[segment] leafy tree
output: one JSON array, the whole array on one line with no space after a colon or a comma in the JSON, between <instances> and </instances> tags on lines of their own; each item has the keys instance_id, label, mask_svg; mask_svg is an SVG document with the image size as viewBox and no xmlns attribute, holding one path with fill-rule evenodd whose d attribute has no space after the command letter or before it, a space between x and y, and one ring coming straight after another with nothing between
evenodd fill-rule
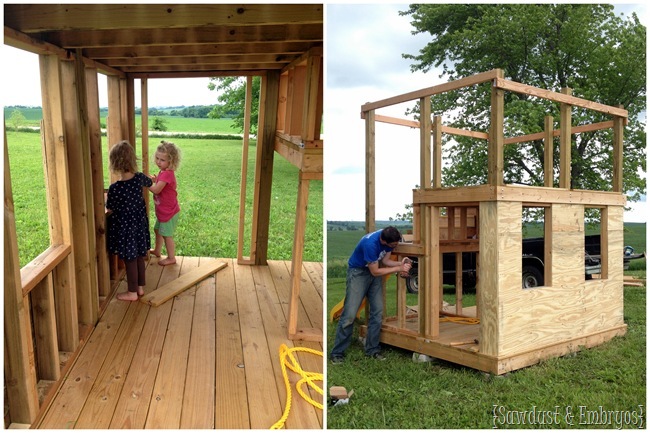
<instances>
[{"instance_id":1,"label":"leafy tree","mask_svg":"<svg viewBox=\"0 0 650 433\"><path fill-rule=\"evenodd\" d=\"M154 117L152 120L152 124L151 128L155 131L167 131L167 129L166 120L160 117Z\"/></svg>"},{"instance_id":2,"label":"leafy tree","mask_svg":"<svg viewBox=\"0 0 650 433\"><path fill-rule=\"evenodd\" d=\"M224 105L215 105L209 115L210 118L216 118L233 117L233 126L243 133L244 129L244 120L246 85L246 79L243 77L212 77L208 86L210 90L217 90L221 92L217 100ZM260 82L260 77L256 76L252 81L251 121L250 130L252 134L257 134L258 112L259 104Z\"/></svg>"},{"instance_id":3,"label":"leafy tree","mask_svg":"<svg viewBox=\"0 0 650 433\"><path fill-rule=\"evenodd\" d=\"M645 181L642 177L646 170L645 100L646 96L646 30L634 13L628 21L614 15L612 4L414 4L399 15L411 15L414 34L428 32L433 38L417 55L403 54L404 58L413 60L411 71L428 71L434 67L443 67L441 76L453 80L497 68L503 69L507 79L541 88L557 91L568 86L574 96L613 106L621 105L628 111L629 121L625 128L624 173L624 189L635 202L645 190ZM612 133L611 129L573 135L571 174L572 188L606 190L611 189ZM488 84L432 97L432 114L444 116L445 123L460 128L487 131L489 126L490 89ZM446 159L453 156L454 164L443 169L443 181L448 186L486 183L487 176L487 146L471 139L455 137L445 144ZM512 92L506 92L505 107L505 137L541 132L544 128L544 116L553 115L558 129L559 104ZM526 144L507 146L504 151L504 182L543 185L543 142L537 141ZM611 120L609 116L593 111L574 109L572 113L573 126ZM555 167L559 161L559 150L556 144L554 155ZM417 106L408 112L418 114Z\"/></svg>"},{"instance_id":4,"label":"leafy tree","mask_svg":"<svg viewBox=\"0 0 650 433\"><path fill-rule=\"evenodd\" d=\"M20 109L14 109L11 114L10 119L9 117L9 122L13 127L14 130L17 131L19 127L23 125L26 121L26 118Z\"/></svg>"}]
</instances>

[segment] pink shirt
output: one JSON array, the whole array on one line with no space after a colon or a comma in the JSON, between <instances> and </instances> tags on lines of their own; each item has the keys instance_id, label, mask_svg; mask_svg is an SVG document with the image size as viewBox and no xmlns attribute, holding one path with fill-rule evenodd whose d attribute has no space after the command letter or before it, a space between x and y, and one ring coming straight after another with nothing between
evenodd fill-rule
<instances>
[{"instance_id":1,"label":"pink shirt","mask_svg":"<svg viewBox=\"0 0 650 433\"><path fill-rule=\"evenodd\" d=\"M157 181L167 182L165 186L158 194L154 194L155 211L157 219L161 222L168 222L174 215L180 211L180 207L177 198L177 184L174 171L172 170L165 170L158 173Z\"/></svg>"}]
</instances>

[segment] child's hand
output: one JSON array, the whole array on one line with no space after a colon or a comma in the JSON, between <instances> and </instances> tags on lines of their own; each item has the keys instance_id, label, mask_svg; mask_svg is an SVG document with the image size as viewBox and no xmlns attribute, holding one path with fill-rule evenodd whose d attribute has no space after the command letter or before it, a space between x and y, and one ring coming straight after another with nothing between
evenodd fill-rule
<instances>
[{"instance_id":1,"label":"child's hand","mask_svg":"<svg viewBox=\"0 0 650 433\"><path fill-rule=\"evenodd\" d=\"M158 182L157 181L157 175L149 175L149 176L154 183Z\"/></svg>"}]
</instances>

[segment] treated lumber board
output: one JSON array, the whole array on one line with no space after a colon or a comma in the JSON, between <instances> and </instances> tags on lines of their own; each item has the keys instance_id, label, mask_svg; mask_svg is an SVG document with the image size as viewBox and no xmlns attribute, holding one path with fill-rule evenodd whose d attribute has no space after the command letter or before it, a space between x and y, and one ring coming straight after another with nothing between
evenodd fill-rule
<instances>
[{"instance_id":1,"label":"treated lumber board","mask_svg":"<svg viewBox=\"0 0 650 433\"><path fill-rule=\"evenodd\" d=\"M65 257L69 255L72 249L71 245L64 244L50 246L29 263L20 269L20 275L21 279L23 296L25 296L57 266Z\"/></svg>"},{"instance_id":2,"label":"treated lumber board","mask_svg":"<svg viewBox=\"0 0 650 433\"><path fill-rule=\"evenodd\" d=\"M195 304L192 322L192 330L190 342L180 427L182 429L214 429L215 391L215 316L216 312L215 297L215 291L216 283L215 279L206 279L198 284L195 293ZM199 258L200 265L204 265L215 260L210 258Z\"/></svg>"},{"instance_id":3,"label":"treated lumber board","mask_svg":"<svg viewBox=\"0 0 650 433\"><path fill-rule=\"evenodd\" d=\"M128 308L128 304L124 302L107 309L96 326L84 348L69 372L57 396L52 402L38 427L44 429L56 429L73 428L100 371L103 361L107 356ZM126 290L126 283L122 282L118 289Z\"/></svg>"},{"instance_id":4,"label":"treated lumber board","mask_svg":"<svg viewBox=\"0 0 650 433\"><path fill-rule=\"evenodd\" d=\"M227 266L227 263L222 261L214 261L201 266L181 276L177 279L140 298L140 301L153 306L158 306L182 292L210 275L215 273Z\"/></svg>"},{"instance_id":5,"label":"treated lumber board","mask_svg":"<svg viewBox=\"0 0 650 433\"><path fill-rule=\"evenodd\" d=\"M109 427L116 406L131 365L133 356L150 307L137 302L129 302L127 312L121 324L100 371L97 376L91 391L74 427L88 429L95 428L105 429ZM111 303L123 302L114 298Z\"/></svg>"},{"instance_id":6,"label":"treated lumber board","mask_svg":"<svg viewBox=\"0 0 650 433\"><path fill-rule=\"evenodd\" d=\"M178 429L180 425L180 419L183 406L183 395L187 366L188 353L192 324L187 318L191 317L194 306L194 287L180 294L174 298L173 305L166 334L157 375L153 390L146 422L144 428L149 429L173 428ZM182 261L180 280L185 275L193 273L198 264L198 258L186 258Z\"/></svg>"},{"instance_id":7,"label":"treated lumber board","mask_svg":"<svg viewBox=\"0 0 650 433\"><path fill-rule=\"evenodd\" d=\"M158 308L150 308L139 342L133 357L132 364L125 382L110 425L110 429L122 429L126 428L139 429L144 428L162 351L169 320L173 303L170 302ZM145 293L149 293L159 285L163 285L177 278L180 270L179 268L161 267L149 262L146 272L146 284L144 288Z\"/></svg>"},{"instance_id":8,"label":"treated lumber board","mask_svg":"<svg viewBox=\"0 0 650 433\"><path fill-rule=\"evenodd\" d=\"M264 324L259 307L251 270L253 268L236 265L235 270L237 300L240 317L243 353L246 372L246 386L248 394L251 429L268 429L280 418L283 409L280 403L275 382L271 356L275 356L276 349L271 353L268 347Z\"/></svg>"},{"instance_id":9,"label":"treated lumber board","mask_svg":"<svg viewBox=\"0 0 650 433\"><path fill-rule=\"evenodd\" d=\"M274 377L282 408L286 407L287 393L281 366L279 350L283 344L292 349L294 345L288 338L284 330L287 324L282 307L282 302L278 295L275 285L275 280L268 267L254 267L252 271L258 300L266 331L266 334L274 372ZM292 429L296 428L303 429L313 427L318 421L309 403L300 397L295 388L296 383L301 378L294 372L287 370L287 376L290 382L292 395L292 402L290 412L285 424L285 428ZM282 411L275 416L280 419Z\"/></svg>"},{"instance_id":10,"label":"treated lumber board","mask_svg":"<svg viewBox=\"0 0 650 433\"><path fill-rule=\"evenodd\" d=\"M219 274L216 280L216 303L218 307L216 311L216 347L220 348L216 352L216 388L217 392L215 404L215 427L219 429L250 429L250 424L246 386L246 372L244 368L244 359L240 327L240 319L235 288L234 266L231 259L231 265Z\"/></svg>"},{"instance_id":11,"label":"treated lumber board","mask_svg":"<svg viewBox=\"0 0 650 433\"><path fill-rule=\"evenodd\" d=\"M290 284L290 268L288 262L276 261L269 261L268 267L271 273L278 296L281 301L281 305L285 318L288 314L288 304L285 300L289 299L291 287ZM317 372L323 373L323 359L311 354L306 354L298 353L298 358L302 368L306 371ZM298 314L299 323L306 323L320 326L322 329L322 309L320 315L316 318L311 318L311 323L303 306L301 304ZM323 350L322 338L321 341L311 341L297 340L292 342L294 347L304 347L319 351ZM305 281L303 295L310 299L309 293L317 289L309 281ZM309 393L312 398L317 401L322 401L322 396L315 391L309 389ZM322 427L322 411L314 408L319 421Z\"/></svg>"}]
</instances>

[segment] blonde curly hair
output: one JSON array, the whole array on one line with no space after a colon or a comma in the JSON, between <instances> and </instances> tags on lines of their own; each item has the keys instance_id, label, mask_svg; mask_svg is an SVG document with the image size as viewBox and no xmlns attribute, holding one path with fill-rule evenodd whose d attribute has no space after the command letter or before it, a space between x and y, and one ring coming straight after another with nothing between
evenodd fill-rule
<instances>
[{"instance_id":1,"label":"blonde curly hair","mask_svg":"<svg viewBox=\"0 0 650 433\"><path fill-rule=\"evenodd\" d=\"M178 169L180 165L181 159L181 153L179 148L174 143L163 140L158 146L155 153L161 153L166 154L169 158L169 164L168 169L174 171Z\"/></svg>"},{"instance_id":2,"label":"blonde curly hair","mask_svg":"<svg viewBox=\"0 0 650 433\"><path fill-rule=\"evenodd\" d=\"M109 168L112 172L119 173L136 173L138 170L137 159L134 148L127 140L123 140L111 147L109 154Z\"/></svg>"}]
</instances>

